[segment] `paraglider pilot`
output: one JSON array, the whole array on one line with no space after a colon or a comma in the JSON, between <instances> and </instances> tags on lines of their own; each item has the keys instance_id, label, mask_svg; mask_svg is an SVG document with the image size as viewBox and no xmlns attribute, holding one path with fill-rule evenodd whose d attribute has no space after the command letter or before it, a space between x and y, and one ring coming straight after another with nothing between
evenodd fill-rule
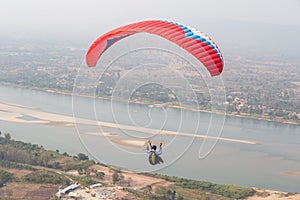
<instances>
[{"instance_id":1,"label":"paraglider pilot","mask_svg":"<svg viewBox=\"0 0 300 200\"><path fill-rule=\"evenodd\" d=\"M149 155L149 160L150 164L154 165L159 164L164 162L160 156L162 153L162 143L160 143L159 148L159 150L157 150L157 146L156 145L152 145L150 139L147 144L147 148L146 151Z\"/></svg>"}]
</instances>

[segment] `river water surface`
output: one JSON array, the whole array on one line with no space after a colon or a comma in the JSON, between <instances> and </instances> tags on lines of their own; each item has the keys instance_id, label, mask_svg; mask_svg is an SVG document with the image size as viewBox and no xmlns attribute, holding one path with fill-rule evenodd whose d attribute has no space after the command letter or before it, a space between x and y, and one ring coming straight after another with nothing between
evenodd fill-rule
<instances>
[{"instance_id":1,"label":"river water surface","mask_svg":"<svg viewBox=\"0 0 300 200\"><path fill-rule=\"evenodd\" d=\"M204 141L200 138L162 135L158 132L151 135L128 129L112 127L101 127L89 124L82 124L75 126L65 126L29 123L19 123L4 120L0 122L0 131L5 132L10 132L13 139L39 144L48 149L58 150L72 154L85 153L97 161L119 166L138 171L154 171L158 173L219 183L258 187L293 192L300 192L300 175L290 175L285 172L300 172L300 126L235 117L226 116L222 130L221 137L257 142L257 144L249 144L219 140L206 157L199 159L199 150ZM33 110L73 117L73 109L80 110L80 117L75 114L75 118L81 118L125 125L146 127L155 130L165 130L196 134L206 134L208 129L213 130L214 124L210 123L212 117L221 119L216 122L222 122L222 117L204 113L176 109L155 107L133 104L129 106L123 103L117 102L112 105L109 100L96 100L84 97L77 97L75 108L70 95L59 94L4 86L0 86L0 102L24 105ZM141 141L149 139L164 142L163 158L165 163L158 166L151 166L147 161L144 147L139 148L116 145L112 139L132 139ZM114 133L119 136L106 137L96 134L100 133ZM209 147L213 147L215 140L207 140L206 143ZM24 113L23 119L29 121L34 119ZM5 116L5 111L0 114Z\"/></svg>"}]
</instances>

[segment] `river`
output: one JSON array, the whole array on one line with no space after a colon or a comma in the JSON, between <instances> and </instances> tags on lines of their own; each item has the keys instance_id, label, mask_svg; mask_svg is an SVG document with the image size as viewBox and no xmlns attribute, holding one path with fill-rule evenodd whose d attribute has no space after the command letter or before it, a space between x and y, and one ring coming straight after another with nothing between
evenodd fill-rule
<instances>
[{"instance_id":1,"label":"river","mask_svg":"<svg viewBox=\"0 0 300 200\"><path fill-rule=\"evenodd\" d=\"M23 112L24 117L29 123L22 123L5 120L0 121L0 131L11 133L13 139L39 144L48 149L58 150L75 155L82 151L97 161L119 166L138 171L154 171L158 173L219 183L256 187L292 192L300 192L300 175L291 175L285 172L300 172L300 126L236 117L226 116L222 130L221 137L256 142L255 144L250 144L221 140L212 148L216 140L207 140L206 145L212 149L206 157L199 159L199 147L205 142L203 138L186 137L178 135L165 135L158 132L151 135L123 126L117 127L80 123L81 118L96 121L132 126L140 126L155 130L164 130L194 134L205 134L219 124L210 123L212 118L221 123L223 118L207 113L201 113L185 110L156 107L149 107L145 105L132 104L128 105L117 101L112 105L109 100L95 99L84 97L76 97L76 105L72 104L72 96L68 95L4 86L0 86L0 102L21 105L29 108L25 109L41 112L56 114L64 116L73 117L73 110L80 110L80 116L75 112L75 121L79 122L76 126L66 126L30 123L32 119ZM123 139L127 140L133 138L140 141L150 139L157 142L162 141L164 145L163 154L164 163L157 166L151 166L147 161L144 148L131 147L119 145L111 141ZM101 136L96 134L100 133L115 133L118 136ZM0 112L2 116L6 112Z\"/></svg>"}]
</instances>

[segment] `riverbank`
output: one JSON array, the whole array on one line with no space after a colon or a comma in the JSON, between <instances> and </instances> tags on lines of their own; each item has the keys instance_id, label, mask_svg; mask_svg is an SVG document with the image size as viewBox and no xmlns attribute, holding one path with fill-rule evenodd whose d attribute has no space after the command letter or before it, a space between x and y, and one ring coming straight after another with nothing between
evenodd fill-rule
<instances>
[{"instance_id":1,"label":"riverbank","mask_svg":"<svg viewBox=\"0 0 300 200\"><path fill-rule=\"evenodd\" d=\"M0 177L0 194L2 198L15 199L52 199L55 195L68 199L76 196L82 199L98 199L102 196L109 197L113 199L138 199L154 198L167 199L172 193L176 198L191 199L220 199L225 200L229 199L266 200L274 199L285 200L296 200L300 198L300 194L290 193L272 190L257 188L223 184L217 184L205 181L200 181L169 176L152 173L139 173L119 167L97 164L82 153L72 156L66 153L62 154L57 151L47 150L39 145L12 140L7 137L0 137L0 147L3 157L0 162L0 173L6 175ZM69 191L69 195L58 188L66 188L74 184L79 186ZM22 152L22 157L16 155ZM33 153L37 156L31 157ZM25 157L32 159L23 159Z\"/></svg>"},{"instance_id":2,"label":"riverbank","mask_svg":"<svg viewBox=\"0 0 300 200\"><path fill-rule=\"evenodd\" d=\"M219 141L215 147L205 159L199 159L198 154L200 146L204 140L184 137L163 136L164 148L164 158L165 164L153 167L164 169L158 171L163 174L201 180L207 180L218 183L232 183L238 185L253 186L290 192L299 192L299 177L284 174L285 171L298 171L299 165L299 126L295 126L229 117L225 121L221 137L261 142L261 145L249 145L242 143ZM57 149L63 152L74 154L78 152L87 152L96 160L138 171L149 171L154 168L150 166L144 156L144 148L135 148L113 143L111 140L120 139L130 139L131 137L124 137L125 133L135 139L149 138L155 142L161 142L160 135L152 136L134 131L124 131L120 128L102 128L94 121L88 121L87 123L93 122L93 125L79 124L85 121L78 121L78 130L75 126L71 105L72 97L70 96L40 92L9 87L1 87L1 101L12 102L16 104L28 106L23 115L19 115L18 119L23 123L0 121L2 133L13 133L12 137L22 141L38 143L49 149ZM196 122L197 113L187 111L183 112L182 124L186 126L178 130L178 117L180 121L180 115L176 118L176 113L180 114L180 111L168 109L171 114L167 126L163 129L193 133L195 129L189 125ZM77 97L77 109L83 110L83 115L76 115L89 119L95 120L93 109L90 104L95 100ZM96 105L100 121L114 122L113 117L109 112L111 102L99 100ZM142 116L147 117L147 108L144 106L132 105L133 117ZM210 114L202 113L199 134L205 134L205 127L210 126L207 122L210 118ZM56 123L50 123L46 120L32 117L27 111L33 112L39 111L56 121ZM133 125L128 117L126 109L118 113L118 123ZM163 122L164 118L161 114L161 109L152 109L151 114L154 120ZM72 123L59 122L60 116L50 116L47 114L60 114L67 117ZM1 113L4 119L12 114L10 111ZM117 108L126 105L122 103L115 103ZM211 144L215 141L206 140L207 144ZM118 133L117 137L107 133ZM113 127L114 124L103 124ZM13 110L21 108L13 106ZM213 128L210 133L216 133ZM103 147L107 152L103 153ZM158 128L162 126L152 126ZM184 150L189 147L187 151Z\"/></svg>"},{"instance_id":3,"label":"riverbank","mask_svg":"<svg viewBox=\"0 0 300 200\"><path fill-rule=\"evenodd\" d=\"M182 107L165 103L160 104L148 102L135 101L131 101L128 103L132 103L141 105L145 105L151 107L166 107L176 109L181 109L196 112L210 113L222 115L225 114L226 116L235 117L241 118L252 119L260 121L275 122L285 124L295 125L299 126L300 122L296 122L294 121L277 118L273 119L266 117L268 116L264 116L258 115L258 116L246 114L246 113L235 114L229 113L231 114L225 113L214 113L210 111L192 108ZM9 83L0 83L6 86L7 86L25 89L35 90L44 92L51 93L66 95L73 96L74 94L73 92L65 91L60 91L52 89L23 86L13 84ZM91 96L83 94L77 95L79 94L75 95L78 96L88 98L96 98L93 96ZM110 98L97 96L97 98L106 100L110 100ZM119 99L118 101L121 102L126 102Z\"/></svg>"}]
</instances>

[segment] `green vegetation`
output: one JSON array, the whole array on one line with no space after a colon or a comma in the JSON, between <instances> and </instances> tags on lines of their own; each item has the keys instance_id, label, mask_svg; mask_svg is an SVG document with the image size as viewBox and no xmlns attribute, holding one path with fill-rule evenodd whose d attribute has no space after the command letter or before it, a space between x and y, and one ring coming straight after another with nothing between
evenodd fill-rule
<instances>
[{"instance_id":1,"label":"green vegetation","mask_svg":"<svg viewBox=\"0 0 300 200\"><path fill-rule=\"evenodd\" d=\"M60 169L65 171L82 169L85 173L89 167L94 164L94 161L90 161L87 156L81 153L73 158L67 155L68 154L63 155L56 151L52 151L46 150L41 146L35 145L37 144L26 143L19 141L11 140L10 137L0 137L0 160L5 160L6 163L1 164L13 165L13 163L23 163L29 165L37 165L51 168ZM23 168L26 168L26 165L23 165ZM15 167L18 168L22 168L21 166ZM10 135L8 133L3 135ZM31 171L32 169L27 168Z\"/></svg>"},{"instance_id":2,"label":"green vegetation","mask_svg":"<svg viewBox=\"0 0 300 200\"><path fill-rule=\"evenodd\" d=\"M79 153L77 156L79 160L89 160L88 156L82 153Z\"/></svg>"},{"instance_id":3,"label":"green vegetation","mask_svg":"<svg viewBox=\"0 0 300 200\"><path fill-rule=\"evenodd\" d=\"M63 185L68 185L70 184L70 180L64 176L56 173L42 170L40 170L27 175L26 175L21 179L24 181L34 183L40 183L44 184L46 183L50 184Z\"/></svg>"},{"instance_id":4,"label":"green vegetation","mask_svg":"<svg viewBox=\"0 0 300 200\"><path fill-rule=\"evenodd\" d=\"M174 186L174 191L176 191L180 190L180 188L193 190L194 191L190 193L203 194L206 192L208 192L215 195L219 195L221 197L225 197L231 199L239 199L244 198L255 195L255 190L251 188L231 185L217 184L212 183L203 181L191 180L182 178L178 178L173 176L169 176L157 174L143 173L143 174L154 177L163 179L175 183Z\"/></svg>"},{"instance_id":5,"label":"green vegetation","mask_svg":"<svg viewBox=\"0 0 300 200\"><path fill-rule=\"evenodd\" d=\"M11 179L12 179L12 174L3 170L0 170L0 187L1 187L7 182Z\"/></svg>"},{"instance_id":6,"label":"green vegetation","mask_svg":"<svg viewBox=\"0 0 300 200\"><path fill-rule=\"evenodd\" d=\"M86 173L87 169L94 164L94 162L89 160L81 161L76 159L70 158L64 158L59 162L59 166L58 169L60 169L64 171L75 170L82 170L83 173Z\"/></svg>"},{"instance_id":7,"label":"green vegetation","mask_svg":"<svg viewBox=\"0 0 300 200\"><path fill-rule=\"evenodd\" d=\"M172 189L174 188L164 187L161 187L157 188L154 195L152 195L151 199L163 200L164 199L175 199L175 198L179 200L183 200L184 198L174 190ZM197 199L199 199L198 197Z\"/></svg>"},{"instance_id":8,"label":"green vegetation","mask_svg":"<svg viewBox=\"0 0 300 200\"><path fill-rule=\"evenodd\" d=\"M4 138L8 140L12 139L11 138L11 137L10 133L4 133Z\"/></svg>"},{"instance_id":9,"label":"green vegetation","mask_svg":"<svg viewBox=\"0 0 300 200\"><path fill-rule=\"evenodd\" d=\"M88 157L82 153L72 157L67 154L59 154L59 151L50 151L46 150L41 146L12 140L10 137L0 137L0 166L7 168L23 169L30 170L21 177L13 177L13 174L0 169L0 187L8 181L14 182L27 183L44 184L61 185L66 186L73 182L77 182L82 185L87 187L92 184L99 183L99 178L104 180L103 184L108 183L103 179L106 174L91 167L96 162L88 160ZM201 181L191 180L158 174L142 173L145 175L166 180L167 186L161 186L158 182L141 189L136 190L130 187L133 180L130 176L127 180L122 173L121 168L113 166L106 166L110 169L112 183L123 185L125 190L131 193L140 199L156 200L173 199L219 199L223 200L234 199L242 199L255 194L255 192L252 188L240 187L232 185L225 185L217 184ZM62 171L77 170L81 176L71 176Z\"/></svg>"},{"instance_id":10,"label":"green vegetation","mask_svg":"<svg viewBox=\"0 0 300 200\"><path fill-rule=\"evenodd\" d=\"M90 177L79 176L77 177L72 177L72 179L84 186L88 187L89 186L93 184L99 183L99 182L94 180Z\"/></svg>"},{"instance_id":11,"label":"green vegetation","mask_svg":"<svg viewBox=\"0 0 300 200\"><path fill-rule=\"evenodd\" d=\"M227 185L210 183L210 182L197 181L179 178L176 182L176 185L189 189L196 189L204 191L208 191L214 194L217 194L226 197L235 199L239 199L254 195L255 191L254 189L250 188L234 186L235 185Z\"/></svg>"},{"instance_id":12,"label":"green vegetation","mask_svg":"<svg viewBox=\"0 0 300 200\"><path fill-rule=\"evenodd\" d=\"M39 170L31 165L40 166L57 169L65 171L73 170L77 170L81 172L81 174L87 175L90 173L89 168L96 162L88 160L88 156L80 152L77 156L72 157L65 153L60 155L58 150L54 151L45 150L42 146L39 146L34 144L28 143L12 140L9 133L5 133L4 137L0 137L0 166L7 168L26 169L34 172L15 180L28 182L33 183L64 185L70 184L71 176L66 176L52 172L43 170ZM73 180L81 184L86 186L97 183L96 181L89 177L72 177ZM0 183L3 184L11 178L11 174L5 171L1 171L1 179ZM98 177L99 176L103 178L105 173L99 173ZM3 181L1 180L3 175Z\"/></svg>"},{"instance_id":13,"label":"green vegetation","mask_svg":"<svg viewBox=\"0 0 300 200\"><path fill-rule=\"evenodd\" d=\"M37 145L29 143L25 143L20 141L11 140L10 137L3 137L5 138L0 137L0 159L9 161L14 162L22 163L32 165L40 165L44 166L48 163L50 159L51 153L46 151L42 146L40 147Z\"/></svg>"},{"instance_id":14,"label":"green vegetation","mask_svg":"<svg viewBox=\"0 0 300 200\"><path fill-rule=\"evenodd\" d=\"M226 62L226 68L222 74L222 78L226 87L227 114L259 118L277 121L300 123L300 106L299 102L300 96L300 76L299 59L291 60L288 56L280 54L280 55L261 54L258 50L250 51L246 54L233 50L227 55ZM0 77L1 84L8 84L16 86L45 90L49 90L61 92L72 92L74 80L76 76L78 66L81 62L82 49L72 49L60 46L47 44L46 46L38 45L30 50L21 50L19 45L2 46L2 54L0 54L0 66L2 73L6 75ZM136 90L131 99L137 102L156 103L166 103L170 105L176 105L178 102L173 93L164 88L154 84L149 84ZM191 67L181 65L179 61L174 66L189 83L196 95L198 100L198 105L201 110L211 111L211 97L206 87L198 87L202 80L197 72ZM112 89L123 74L130 70L133 61L130 59L123 63L124 67L117 65L106 71L101 78L101 83L97 88L96 95L100 97L110 98L112 94ZM180 84L176 91L176 96L182 96L186 94L187 89ZM161 80L167 79L162 72L160 75ZM91 86L86 86L85 91L92 90ZM194 102L181 102L183 106ZM148 59L152 59L151 55L145 55ZM13 52L15 59L10 59ZM144 62L137 58L136 62ZM49 73L49 66L51 66L51 73ZM89 73L85 76L91 76ZM166 77L171 79L174 77Z\"/></svg>"},{"instance_id":15,"label":"green vegetation","mask_svg":"<svg viewBox=\"0 0 300 200\"><path fill-rule=\"evenodd\" d=\"M5 160L0 160L0 166L2 167L9 168L24 169L32 171L38 170L30 165L17 163Z\"/></svg>"},{"instance_id":16,"label":"green vegetation","mask_svg":"<svg viewBox=\"0 0 300 200\"><path fill-rule=\"evenodd\" d=\"M97 178L103 179L105 175L105 173L103 172L97 172L96 175Z\"/></svg>"},{"instance_id":17,"label":"green vegetation","mask_svg":"<svg viewBox=\"0 0 300 200\"><path fill-rule=\"evenodd\" d=\"M119 173L115 172L112 174L112 178L113 184L116 184L116 181L117 183L120 179L120 177Z\"/></svg>"},{"instance_id":18,"label":"green vegetation","mask_svg":"<svg viewBox=\"0 0 300 200\"><path fill-rule=\"evenodd\" d=\"M116 172L121 173L121 168L119 167L108 165L110 166L107 166L110 170Z\"/></svg>"}]
</instances>

